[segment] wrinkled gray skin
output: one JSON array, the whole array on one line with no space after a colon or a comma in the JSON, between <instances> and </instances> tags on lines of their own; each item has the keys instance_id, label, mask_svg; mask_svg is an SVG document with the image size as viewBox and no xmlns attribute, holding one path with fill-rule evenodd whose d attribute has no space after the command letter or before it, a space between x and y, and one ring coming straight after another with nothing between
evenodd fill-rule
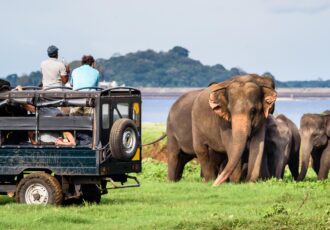
<instances>
[{"instance_id":1,"label":"wrinkled gray skin","mask_svg":"<svg viewBox=\"0 0 330 230\"><path fill-rule=\"evenodd\" d=\"M191 91L179 97L177 101L173 104L169 112L167 120L167 128L166 132L168 141L167 145L168 155L168 180L173 181L177 181L181 179L185 164L191 160L196 157L193 147L192 133L191 114L193 102L198 95L202 90L197 90L195 91ZM209 154L212 161L212 170L215 178L219 169L219 165L224 160L220 157L226 157L223 155L216 155L210 149Z\"/></svg>"},{"instance_id":2,"label":"wrinkled gray skin","mask_svg":"<svg viewBox=\"0 0 330 230\"><path fill-rule=\"evenodd\" d=\"M228 162L225 167L216 179L213 185L216 186L224 182L231 176L235 169L241 168L241 159L244 152L247 148L249 153L248 162L247 181L255 181L259 178L262 156L263 156L265 132L265 119L268 115L276 98L276 94L273 81L269 78L262 78L256 75L246 75L237 77L204 89L197 97L194 101L192 109L192 129L194 150L200 162L205 180L210 180L214 179L214 173L212 169L212 162L209 155L209 148L220 154L227 154Z\"/></svg>"},{"instance_id":3,"label":"wrinkled gray skin","mask_svg":"<svg viewBox=\"0 0 330 230\"><path fill-rule=\"evenodd\" d=\"M266 125L266 137L264 155L262 169L262 178L266 178L275 177L279 179L282 179L284 175L285 166L288 165L292 175L296 181L299 174L299 156L300 142L301 142L298 128L296 126L293 122L284 115L280 115L275 118L274 116L270 115L267 120Z\"/></svg>"},{"instance_id":4,"label":"wrinkled gray skin","mask_svg":"<svg viewBox=\"0 0 330 230\"><path fill-rule=\"evenodd\" d=\"M302 180L304 179L309 166L310 157L312 157L312 166L317 175L318 179L321 180L326 179L328 176L330 165L330 147L329 143L330 131L330 115L312 114L304 114L301 119L300 124L301 148L302 160L301 171L298 180Z\"/></svg>"}]
</instances>

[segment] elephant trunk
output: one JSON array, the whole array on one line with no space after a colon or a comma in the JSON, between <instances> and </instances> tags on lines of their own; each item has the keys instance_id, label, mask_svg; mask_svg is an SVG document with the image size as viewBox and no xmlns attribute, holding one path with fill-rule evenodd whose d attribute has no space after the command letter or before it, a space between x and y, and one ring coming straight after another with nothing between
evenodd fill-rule
<instances>
[{"instance_id":1,"label":"elephant trunk","mask_svg":"<svg viewBox=\"0 0 330 230\"><path fill-rule=\"evenodd\" d=\"M237 116L232 116L232 146L231 144L228 154L227 152L228 158L228 162L226 166L222 172L221 173L216 179L213 184L213 186L217 186L226 181L230 176L231 175L238 164L241 158L246 147L247 137L249 136L251 129L251 123L248 117L244 115L235 115Z\"/></svg>"},{"instance_id":2,"label":"elephant trunk","mask_svg":"<svg viewBox=\"0 0 330 230\"><path fill-rule=\"evenodd\" d=\"M301 181L305 178L309 165L311 153L313 149L313 147L308 138L304 138L302 141L301 145L302 153L302 160L301 171L297 179L297 181Z\"/></svg>"}]
</instances>

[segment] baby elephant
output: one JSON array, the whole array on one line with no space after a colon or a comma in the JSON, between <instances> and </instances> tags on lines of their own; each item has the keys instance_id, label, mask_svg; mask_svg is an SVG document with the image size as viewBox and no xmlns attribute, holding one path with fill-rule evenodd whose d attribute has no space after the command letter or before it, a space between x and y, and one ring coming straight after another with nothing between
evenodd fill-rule
<instances>
[{"instance_id":1,"label":"baby elephant","mask_svg":"<svg viewBox=\"0 0 330 230\"><path fill-rule=\"evenodd\" d=\"M285 166L288 165L292 175L295 180L297 180L299 173L299 152L301 139L300 138L299 131L295 124L289 119L285 116L281 114L276 117L270 116L267 120L265 144L263 163L262 172L261 174L263 178L275 177L279 179L282 179L284 175Z\"/></svg>"},{"instance_id":2,"label":"baby elephant","mask_svg":"<svg viewBox=\"0 0 330 230\"><path fill-rule=\"evenodd\" d=\"M312 155L312 166L317 175L319 180L326 179L328 175L330 167L330 147L329 143L330 135L330 116L326 110L325 114L304 114L301 119L300 124L300 133L302 141L302 161L301 172L299 176L298 180L304 180L307 170L309 166L310 158Z\"/></svg>"}]
</instances>

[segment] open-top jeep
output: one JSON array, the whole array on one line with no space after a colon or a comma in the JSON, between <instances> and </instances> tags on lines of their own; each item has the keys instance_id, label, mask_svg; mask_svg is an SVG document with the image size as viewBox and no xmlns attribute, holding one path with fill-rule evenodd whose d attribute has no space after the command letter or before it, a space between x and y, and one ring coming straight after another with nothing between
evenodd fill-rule
<instances>
[{"instance_id":1,"label":"open-top jeep","mask_svg":"<svg viewBox=\"0 0 330 230\"><path fill-rule=\"evenodd\" d=\"M140 186L137 178L127 174L141 172L141 94L139 90L132 88L118 88L106 89L96 88L82 89L74 91L63 87L45 89L26 87L22 91L12 90L0 90L0 194L15 195L17 202L32 204L57 204L74 199L99 203L102 194L107 193L107 184L111 183L113 188L122 188ZM64 146L41 141L40 136L50 131L54 133L71 132L77 143L73 146ZM90 112L79 115L73 114L69 111L80 108L84 109L89 108ZM46 110L60 110L63 115L59 116L42 113ZM28 105L35 107L35 112L31 113L24 108ZM124 185L128 178L133 179L134 183ZM33 133L33 144L29 139L29 133ZM84 137L79 141L79 137Z\"/></svg>"}]
</instances>

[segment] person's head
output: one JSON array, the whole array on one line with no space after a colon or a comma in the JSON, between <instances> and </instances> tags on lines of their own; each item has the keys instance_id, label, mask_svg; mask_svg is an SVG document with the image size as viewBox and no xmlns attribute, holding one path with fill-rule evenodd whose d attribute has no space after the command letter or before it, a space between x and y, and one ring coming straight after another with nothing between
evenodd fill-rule
<instances>
[{"instance_id":1,"label":"person's head","mask_svg":"<svg viewBox=\"0 0 330 230\"><path fill-rule=\"evenodd\" d=\"M49 57L52 58L58 58L58 48L56 46L52 45L48 47L47 52Z\"/></svg>"},{"instance_id":2,"label":"person's head","mask_svg":"<svg viewBox=\"0 0 330 230\"><path fill-rule=\"evenodd\" d=\"M84 65L86 64L92 66L95 62L95 58L94 60L93 56L89 55L85 55L82 57L81 64Z\"/></svg>"}]
</instances>

